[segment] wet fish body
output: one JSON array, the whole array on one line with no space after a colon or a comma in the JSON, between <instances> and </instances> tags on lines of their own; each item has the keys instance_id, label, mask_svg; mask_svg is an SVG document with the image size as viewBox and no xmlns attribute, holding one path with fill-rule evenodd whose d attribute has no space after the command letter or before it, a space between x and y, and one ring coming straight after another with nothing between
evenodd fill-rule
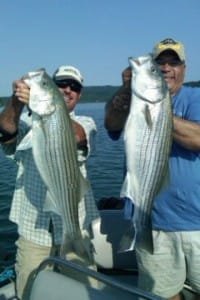
<instances>
[{"instance_id":1,"label":"wet fish body","mask_svg":"<svg viewBox=\"0 0 200 300\"><path fill-rule=\"evenodd\" d=\"M131 87L132 91L130 111L126 123L124 133L124 137L126 160L127 173L121 191L121 197L128 197L133 202L134 206L133 222L134 228L136 234L143 228L151 228L151 211L154 198L167 183L168 177L168 160L171 148L172 136L172 117L171 100L167 86L163 77L158 67L153 60L150 54L146 56L142 56L136 59L129 58L130 65L132 69L132 78ZM136 235L132 242L132 248L134 246Z\"/></svg>"},{"instance_id":2,"label":"wet fish body","mask_svg":"<svg viewBox=\"0 0 200 300\"><path fill-rule=\"evenodd\" d=\"M24 80L30 87L30 95L29 106L32 112L32 150L36 165L41 176L47 188L47 194L46 201L44 205L44 210L49 211L53 211L61 216L63 224L63 242L67 240L72 240L81 235L80 231L78 213L78 204L84 194L88 188L88 181L83 178L78 165L77 154L77 150L75 138L70 117L62 96L57 87L52 80L44 70L39 70L28 74Z\"/></svg>"}]
</instances>

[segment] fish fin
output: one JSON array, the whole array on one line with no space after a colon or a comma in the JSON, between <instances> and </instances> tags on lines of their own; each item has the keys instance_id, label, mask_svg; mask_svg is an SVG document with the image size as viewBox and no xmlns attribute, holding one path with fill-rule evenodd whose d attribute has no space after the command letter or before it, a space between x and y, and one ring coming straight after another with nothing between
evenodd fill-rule
<instances>
[{"instance_id":1,"label":"fish fin","mask_svg":"<svg viewBox=\"0 0 200 300\"><path fill-rule=\"evenodd\" d=\"M120 194L121 199L122 198L128 198L134 203L135 194L137 194L138 186L137 179L132 176L132 180L129 178L131 177L128 171L126 175L126 176L122 185L122 186Z\"/></svg>"},{"instance_id":2,"label":"fish fin","mask_svg":"<svg viewBox=\"0 0 200 300\"><path fill-rule=\"evenodd\" d=\"M70 236L67 235L67 234L63 233L62 244L61 242L60 253L60 257L64 259L66 259L67 255L67 254L69 251L69 249L73 249L73 239L68 237Z\"/></svg>"},{"instance_id":3,"label":"fish fin","mask_svg":"<svg viewBox=\"0 0 200 300\"><path fill-rule=\"evenodd\" d=\"M133 223L135 203L134 196L137 190L137 183L136 179L135 179L131 181L129 172L127 172L126 176L121 189L120 197L124 198L125 200L124 213L124 217L126 220L130 220L130 223L126 231L123 235L120 241L119 246L118 253L124 252L131 251L134 249L135 243L136 233L135 227Z\"/></svg>"},{"instance_id":4,"label":"fish fin","mask_svg":"<svg viewBox=\"0 0 200 300\"><path fill-rule=\"evenodd\" d=\"M26 150L32 148L32 128L25 136L17 147L16 151L17 150Z\"/></svg>"},{"instance_id":5,"label":"fish fin","mask_svg":"<svg viewBox=\"0 0 200 300\"><path fill-rule=\"evenodd\" d=\"M133 222L131 221L129 226L125 233L123 235L119 243L118 253L126 252L134 250L136 237L136 231Z\"/></svg>"},{"instance_id":6,"label":"fish fin","mask_svg":"<svg viewBox=\"0 0 200 300\"><path fill-rule=\"evenodd\" d=\"M127 197L125 197L123 198L124 202L124 219L127 220L131 220L133 218L134 212L134 206L133 201L132 201Z\"/></svg>"},{"instance_id":7,"label":"fish fin","mask_svg":"<svg viewBox=\"0 0 200 300\"><path fill-rule=\"evenodd\" d=\"M144 112L145 119L147 124L150 129L152 128L153 123L150 110L149 107L149 105L145 105Z\"/></svg>"},{"instance_id":8,"label":"fish fin","mask_svg":"<svg viewBox=\"0 0 200 300\"><path fill-rule=\"evenodd\" d=\"M126 198L130 198L130 194L129 181L129 177L128 173L127 173L122 185L120 195L121 198L128 197Z\"/></svg>"},{"instance_id":9,"label":"fish fin","mask_svg":"<svg viewBox=\"0 0 200 300\"><path fill-rule=\"evenodd\" d=\"M44 211L47 212L53 212L57 214L61 215L61 213L57 207L55 203L54 197L52 196L48 190L47 191L45 202L43 208Z\"/></svg>"}]
</instances>

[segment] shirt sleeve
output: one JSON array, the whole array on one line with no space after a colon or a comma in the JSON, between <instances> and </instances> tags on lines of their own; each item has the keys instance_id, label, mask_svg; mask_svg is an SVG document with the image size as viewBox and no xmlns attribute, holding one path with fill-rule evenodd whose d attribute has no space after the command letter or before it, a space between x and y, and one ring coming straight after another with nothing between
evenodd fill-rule
<instances>
[{"instance_id":1,"label":"shirt sleeve","mask_svg":"<svg viewBox=\"0 0 200 300\"><path fill-rule=\"evenodd\" d=\"M82 150L78 150L78 161L81 162L85 162L89 156L92 150L94 150L95 144L95 137L97 130L97 129L96 125L94 121L91 117L81 116L75 116L73 119L77 122L82 126L84 130L86 135L87 145L87 151Z\"/></svg>"},{"instance_id":2,"label":"shirt sleeve","mask_svg":"<svg viewBox=\"0 0 200 300\"><path fill-rule=\"evenodd\" d=\"M198 89L193 88L192 92L188 100L188 106L186 112L186 118L191 121L193 121L199 123L200 123L200 91L199 87Z\"/></svg>"}]
</instances>

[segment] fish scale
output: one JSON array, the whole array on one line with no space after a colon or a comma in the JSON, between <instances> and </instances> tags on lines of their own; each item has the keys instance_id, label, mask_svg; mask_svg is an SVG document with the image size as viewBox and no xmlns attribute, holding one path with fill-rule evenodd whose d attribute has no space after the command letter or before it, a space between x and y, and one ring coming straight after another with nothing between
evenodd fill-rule
<instances>
[{"instance_id":1,"label":"fish scale","mask_svg":"<svg viewBox=\"0 0 200 300\"><path fill-rule=\"evenodd\" d=\"M162 74L156 64L153 60L151 55L146 55L135 59L131 58L129 60L132 71L132 79L131 86L132 94L129 114L125 125L124 134L124 138L127 172L121 190L121 197L125 197L130 199L134 206L133 222L135 233L134 239L129 230L129 243L134 247L137 233L145 228L151 228L151 211L154 198L167 183L168 177L168 160L171 148L172 138L172 117L171 100L167 86ZM127 236L125 232L126 240L127 246ZM124 249L122 243L120 248Z\"/></svg>"}]
</instances>

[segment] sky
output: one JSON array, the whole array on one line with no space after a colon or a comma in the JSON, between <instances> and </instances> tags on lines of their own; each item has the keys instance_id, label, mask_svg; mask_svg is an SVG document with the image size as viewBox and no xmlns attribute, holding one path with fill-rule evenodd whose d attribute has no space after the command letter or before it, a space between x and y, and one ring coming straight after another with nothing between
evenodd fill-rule
<instances>
[{"instance_id":1,"label":"sky","mask_svg":"<svg viewBox=\"0 0 200 300\"><path fill-rule=\"evenodd\" d=\"M199 34L200 22L200 0L170 0L166 1L158 0L39 0L0 0L0 96L9 96L12 92L12 82L29 72L44 67L51 76L59 65L72 65L78 68L84 76L84 86L107 85L121 85L121 73L128 65L128 56L137 57L151 52L155 43L169 37L183 42L185 46L187 59L186 61L187 69L185 81L191 81L200 80L200 38Z\"/></svg>"}]
</instances>

